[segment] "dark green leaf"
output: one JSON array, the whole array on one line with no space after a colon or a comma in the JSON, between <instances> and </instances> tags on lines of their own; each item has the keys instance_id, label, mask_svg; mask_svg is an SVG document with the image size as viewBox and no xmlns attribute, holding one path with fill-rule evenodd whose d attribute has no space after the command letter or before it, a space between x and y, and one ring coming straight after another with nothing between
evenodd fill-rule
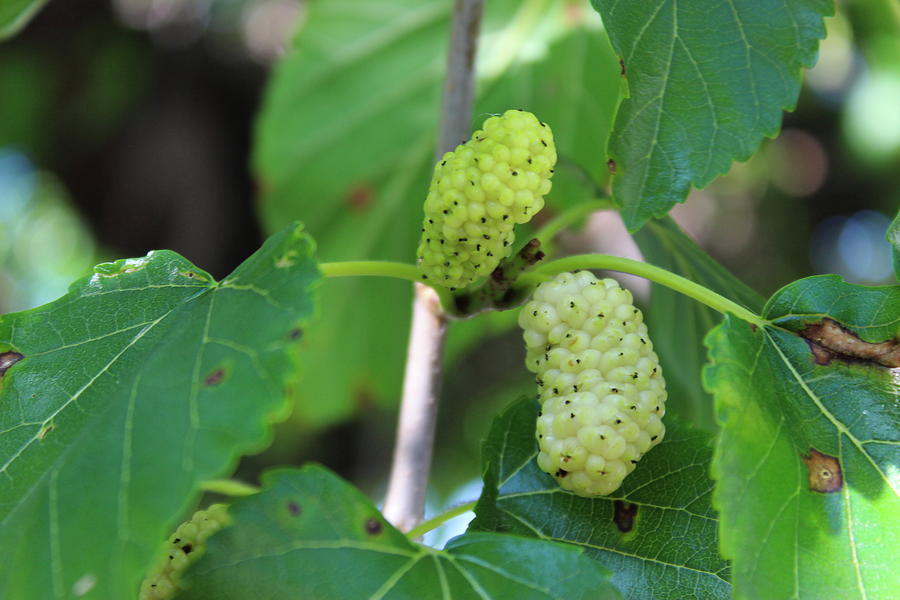
<instances>
[{"instance_id":1,"label":"dark green leaf","mask_svg":"<svg viewBox=\"0 0 900 600\"><path fill-rule=\"evenodd\" d=\"M218 283L175 252L155 251L145 257L97 265L92 275L73 284L68 294L46 306L0 318L0 352L25 356L6 370L0 382L0 547L9 550L0 568L0 590L9 598L69 598L76 587L93 589L97 598L132 598L160 540L197 495L201 481L223 475L242 453L261 448L270 437L270 421L285 416L285 385L296 370L286 350L313 309L312 289L319 277L312 255L313 241L295 224L272 237L226 279Z\"/></svg>"},{"instance_id":2,"label":"dark green leaf","mask_svg":"<svg viewBox=\"0 0 900 600\"><path fill-rule=\"evenodd\" d=\"M712 398L702 387L700 374L707 357L702 341L707 332L721 320L721 314L667 287L653 283L650 304L644 314L666 377L669 411L705 429L715 429L715 424ZM702 250L669 216L650 221L633 236L645 259L651 263L683 276L716 292L756 312L762 309L764 299L738 279Z\"/></svg>"},{"instance_id":3,"label":"dark green leaf","mask_svg":"<svg viewBox=\"0 0 900 600\"><path fill-rule=\"evenodd\" d=\"M712 469L718 482L714 502L721 515L722 552L733 561L736 597L775 600L783 598L888 598L896 594L896 565L900 557L900 506L898 468L900 461L900 391L896 371L862 359L831 354L824 348L859 349L854 334L869 342L896 340L900 321L900 286L870 288L849 284L832 275L799 280L780 290L769 301L763 314L773 325L754 328L730 315L706 337L711 363L704 372L704 383L715 396L717 414L722 428ZM844 327L814 334L808 326L823 323L826 316Z\"/></svg>"},{"instance_id":4,"label":"dark green leaf","mask_svg":"<svg viewBox=\"0 0 900 600\"><path fill-rule=\"evenodd\" d=\"M610 599L619 597L607 580L607 572L573 547L500 534L469 534L452 539L443 552L413 543L386 522L370 501L355 488L318 465L301 468L270 471L262 478L266 489L259 494L236 502L229 511L236 522L210 539L205 556L188 572L189 589L178 599L265 598L272 600L304 598L341 599L499 599Z\"/></svg>"},{"instance_id":5,"label":"dark green leaf","mask_svg":"<svg viewBox=\"0 0 900 600\"><path fill-rule=\"evenodd\" d=\"M34 16L48 0L4 0L0 5L0 40L4 40L18 33Z\"/></svg>"},{"instance_id":6,"label":"dark green leaf","mask_svg":"<svg viewBox=\"0 0 900 600\"><path fill-rule=\"evenodd\" d=\"M594 499L581 498L562 490L551 477L540 471L535 461L537 446L534 434L538 405L527 397L516 402L496 419L483 446L485 489L476 509L476 517L469 529L510 532L576 544L614 572L612 581L627 599L726 599L730 597L729 567L719 556L716 534L717 520L710 501L713 486L707 474L712 453L709 436L668 419L666 439L645 457L613 497ZM630 505L637 508L632 524L623 510Z\"/></svg>"},{"instance_id":7,"label":"dark green leaf","mask_svg":"<svg viewBox=\"0 0 900 600\"><path fill-rule=\"evenodd\" d=\"M623 217L629 230L635 231L650 218L662 216L685 198L691 186L702 187L729 169L732 161L748 159L765 136L774 136L779 129L782 110L794 108L799 92L802 67L812 67L817 57L818 41L826 35L822 17L833 14L832 0L773 0L762 5L756 0L739 0L715 3L699 0L632 2L616 0L591 0L601 14L613 46L623 61L630 96L621 102L608 150L618 169L613 181L614 196L623 207Z\"/></svg>"}]
</instances>

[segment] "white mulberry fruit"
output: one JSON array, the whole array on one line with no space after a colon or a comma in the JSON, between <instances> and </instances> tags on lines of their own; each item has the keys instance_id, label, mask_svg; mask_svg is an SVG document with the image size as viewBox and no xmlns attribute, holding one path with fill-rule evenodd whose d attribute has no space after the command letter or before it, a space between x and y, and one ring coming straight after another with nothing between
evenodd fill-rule
<instances>
[{"instance_id":1,"label":"white mulberry fruit","mask_svg":"<svg viewBox=\"0 0 900 600\"><path fill-rule=\"evenodd\" d=\"M584 497L608 495L615 491L645 453L663 440L666 391L658 357L654 352L641 312L633 305L631 293L612 279L598 279L589 271L563 273L537 287L531 300L521 310L519 318L527 348L526 367L536 373L541 405L536 430L540 452L537 461L542 470L554 476L561 487Z\"/></svg>"},{"instance_id":2,"label":"white mulberry fruit","mask_svg":"<svg viewBox=\"0 0 900 600\"><path fill-rule=\"evenodd\" d=\"M452 288L463 287L491 273L512 250L514 225L528 222L544 205L543 197L551 190L551 178L556 161L556 153L551 128L527 111L509 109L501 116L492 116L485 121L482 129L474 132L471 139L445 154L436 165L425 205L421 241L417 252L422 280Z\"/></svg>"},{"instance_id":3,"label":"white mulberry fruit","mask_svg":"<svg viewBox=\"0 0 900 600\"><path fill-rule=\"evenodd\" d=\"M205 551L206 541L211 535L230 523L226 504L213 504L209 508L196 512L189 521L181 524L165 543L164 553L154 568L141 584L139 600L169 600L184 588L181 584L181 576L188 567L199 559Z\"/></svg>"}]
</instances>

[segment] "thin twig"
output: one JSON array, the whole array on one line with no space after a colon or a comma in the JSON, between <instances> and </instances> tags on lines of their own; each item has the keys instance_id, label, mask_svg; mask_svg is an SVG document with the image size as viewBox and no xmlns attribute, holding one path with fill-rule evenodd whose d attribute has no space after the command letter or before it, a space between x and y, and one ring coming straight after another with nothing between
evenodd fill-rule
<instances>
[{"instance_id":1,"label":"thin twig","mask_svg":"<svg viewBox=\"0 0 900 600\"><path fill-rule=\"evenodd\" d=\"M454 4L453 22L447 57L447 71L444 85L439 137L434 160L439 159L444 153L450 151L469 137L474 91L474 69L478 38L483 10L483 0L456 0Z\"/></svg>"},{"instance_id":2,"label":"thin twig","mask_svg":"<svg viewBox=\"0 0 900 600\"><path fill-rule=\"evenodd\" d=\"M433 448L440 382L442 354L447 322L436 293L431 288L416 283L412 320L398 427L391 471L383 512L385 517L401 531L408 531L417 525L424 516L425 498ZM471 118L474 83L474 63L483 5L483 0L456 0L448 56L436 159L468 137Z\"/></svg>"}]
</instances>

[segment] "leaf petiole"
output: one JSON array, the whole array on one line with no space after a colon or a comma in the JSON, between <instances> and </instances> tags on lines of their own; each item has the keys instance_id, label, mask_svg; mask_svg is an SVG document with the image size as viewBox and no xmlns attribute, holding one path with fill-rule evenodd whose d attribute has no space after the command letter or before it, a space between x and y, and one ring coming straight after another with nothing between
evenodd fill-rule
<instances>
[{"instance_id":1,"label":"leaf petiole","mask_svg":"<svg viewBox=\"0 0 900 600\"><path fill-rule=\"evenodd\" d=\"M444 512L421 523L407 532L406 536L410 539L415 539L432 530L436 529L446 522L475 508L477 501L471 501L469 502L455 506Z\"/></svg>"},{"instance_id":2,"label":"leaf petiole","mask_svg":"<svg viewBox=\"0 0 900 600\"><path fill-rule=\"evenodd\" d=\"M622 257L598 254L581 254L567 257L536 266L531 272L521 275L517 280L517 285L535 285L558 273L583 269L601 269L633 274L670 288L724 314L731 313L745 321L757 326L765 326L768 322L749 309L697 283L655 265ZM318 266L325 277L370 276L390 277L421 283L421 275L416 266L392 261L348 261L322 263ZM433 286L444 307L453 306L453 300L448 290L440 286ZM584 214L590 211L585 204Z\"/></svg>"},{"instance_id":3,"label":"leaf petiole","mask_svg":"<svg viewBox=\"0 0 900 600\"><path fill-rule=\"evenodd\" d=\"M415 282L421 281L421 276L417 268L413 265L389 261L346 261L344 262L328 262L319 264L319 268L323 275L328 278L354 276L376 276L397 278Z\"/></svg>"},{"instance_id":4,"label":"leaf petiole","mask_svg":"<svg viewBox=\"0 0 900 600\"><path fill-rule=\"evenodd\" d=\"M393 278L429 285L428 281L423 281L421 273L415 265L390 261L344 261L340 262L325 262L318 265L323 277L330 278L360 276L373 276ZM430 285L436 292L443 307L452 306L452 298L448 289L442 286Z\"/></svg>"},{"instance_id":5,"label":"leaf petiole","mask_svg":"<svg viewBox=\"0 0 900 600\"><path fill-rule=\"evenodd\" d=\"M567 257L539 265L519 278L521 284L536 284L552 275L580 269L603 269L633 274L670 288L724 314L731 313L747 322L760 327L767 325L767 321L752 311L721 295L697 283L657 266L627 258L600 254L584 254Z\"/></svg>"}]
</instances>

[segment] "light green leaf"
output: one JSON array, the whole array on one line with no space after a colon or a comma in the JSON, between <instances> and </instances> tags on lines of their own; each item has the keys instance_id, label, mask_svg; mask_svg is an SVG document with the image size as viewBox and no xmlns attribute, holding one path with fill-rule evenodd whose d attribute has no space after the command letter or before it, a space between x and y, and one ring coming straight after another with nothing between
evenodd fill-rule
<instances>
[{"instance_id":1,"label":"light green leaf","mask_svg":"<svg viewBox=\"0 0 900 600\"><path fill-rule=\"evenodd\" d=\"M825 36L824 17L834 13L832 0L746 0L712 3L702 0L655 0L649 1L591 0L603 18L613 46L623 61L630 96L621 101L608 151L617 168L613 183L614 198L623 206L623 217L629 230L635 231L651 218L665 215L674 204L684 201L691 186L702 187L728 170L733 160L747 160L765 136L774 136L780 127L782 110L793 110L800 90L801 69L815 64L819 40Z\"/></svg>"},{"instance_id":2,"label":"light green leaf","mask_svg":"<svg viewBox=\"0 0 900 600\"><path fill-rule=\"evenodd\" d=\"M321 290L322 309L318 319L308 328L300 357L303 365L303 376L297 388L297 402L293 418L305 425L320 426L348 418L361 406L372 404L392 406L399 400L413 290L409 283L393 279L360 277L330 280ZM386 175L375 183L370 191L376 195L371 211L349 211L331 225L323 228L324 239L318 247L321 260L353 260L370 258L408 262L407 248L417 243L420 222L397 223L398 214L413 188L414 182L425 180L426 162L404 162L397 166L397 172Z\"/></svg>"},{"instance_id":3,"label":"light green leaf","mask_svg":"<svg viewBox=\"0 0 900 600\"><path fill-rule=\"evenodd\" d=\"M67 598L86 586L98 598L132 598L161 538L195 498L202 482L227 473L241 454L264 447L271 435L269 422L286 415L285 387L296 369L286 351L313 310L312 290L319 278L311 239L296 224L275 235L222 282L217 282L182 257L170 251L151 252L147 257L97 265L92 275L73 284L68 294L46 306L0 317L0 351L23 355L0 378L0 548L11 549L0 567L0 596L11 598Z\"/></svg>"},{"instance_id":4,"label":"light green leaf","mask_svg":"<svg viewBox=\"0 0 900 600\"><path fill-rule=\"evenodd\" d=\"M496 599L527 600L612 599L620 597L607 580L608 573L574 547L500 534L468 534L451 540L443 552L413 543L386 522L369 500L356 489L322 467L308 466L301 469L281 469L268 472L263 478L264 490L258 495L236 502L229 511L235 523L210 538L205 556L187 572L188 590L177 597L181 600L223 598L259 598L292 600L297 598L358 599Z\"/></svg>"},{"instance_id":5,"label":"light green leaf","mask_svg":"<svg viewBox=\"0 0 900 600\"><path fill-rule=\"evenodd\" d=\"M714 501L719 512L722 552L733 561L735 597L771 600L794 598L888 598L896 594L896 565L900 557L900 409L900 391L896 371L862 358L860 352L874 349L859 342L893 341L895 362L900 319L900 286L869 288L845 283L835 275L799 279L771 297L762 315L773 323L758 329L729 316L707 336L711 364L704 371L704 383L714 395L721 428L712 471L718 481ZM829 319L841 326L815 331L816 324L827 324Z\"/></svg>"},{"instance_id":6,"label":"light green leaf","mask_svg":"<svg viewBox=\"0 0 900 600\"><path fill-rule=\"evenodd\" d=\"M4 0L0 5L0 41L11 37L20 31L35 15L43 6L48 0Z\"/></svg>"},{"instance_id":7,"label":"light green leaf","mask_svg":"<svg viewBox=\"0 0 900 600\"><path fill-rule=\"evenodd\" d=\"M339 0L311 3L307 19L294 40L294 46L274 69L255 132L254 169L262 185L261 216L269 229L283 226L288 220L301 217L318 240L321 260L362 260L363 259L414 261L420 233L422 208L431 172L452 4L442 0L387 0L375 4ZM483 30L479 43L479 99L474 110L473 128L489 115L511 108L529 109L551 123L561 157L557 172L559 193L551 192L548 211L594 193L595 186L606 180L602 151L617 96L614 69L611 78L603 65L616 65L609 44L597 32L589 10L578 18L563 0L512 0L486 2ZM317 352L307 358L295 419L317 426L350 416L362 402L393 406L399 397L412 294L409 284L359 278L328 285L323 291L323 317L307 333ZM450 328L447 357L451 361L487 331L498 328L509 321L488 316L498 327L463 324Z\"/></svg>"},{"instance_id":8,"label":"light green leaf","mask_svg":"<svg viewBox=\"0 0 900 600\"><path fill-rule=\"evenodd\" d=\"M374 3L331 1L310 4L307 17L290 50L276 67L268 85L255 132L253 167L263 186L261 214L270 231L300 216L318 241L321 260L413 260L419 233L421 208L427 186L440 93L450 5L443 1L392 0ZM350 417L361 404L393 405L399 397L412 294L408 283L365 278L331 282L323 290L321 319L309 328L307 340L317 351L304 356L305 376L297 389L299 401L293 419L317 427Z\"/></svg>"},{"instance_id":9,"label":"light green leaf","mask_svg":"<svg viewBox=\"0 0 900 600\"><path fill-rule=\"evenodd\" d=\"M706 353L702 341L710 329L721 320L721 314L665 286L653 284L649 306L644 314L665 374L668 394L668 410L707 430L716 429L712 399L702 387L700 373L706 361ZM764 299L738 279L701 249L669 216L650 221L633 236L645 259L651 263L683 276L716 292L756 312L762 309Z\"/></svg>"},{"instance_id":10,"label":"light green leaf","mask_svg":"<svg viewBox=\"0 0 900 600\"><path fill-rule=\"evenodd\" d=\"M730 598L729 565L718 556L717 519L711 505L712 483L707 475L712 452L709 436L667 418L666 439L645 456L612 497L593 499L581 498L561 489L551 477L541 471L536 464L537 446L534 433L538 407L534 400L522 398L497 417L483 446L484 490L469 530L510 532L574 544L615 573L612 580L626 599L681 600L688 598L724 600ZM636 509L631 522L625 511L630 507Z\"/></svg>"}]
</instances>

